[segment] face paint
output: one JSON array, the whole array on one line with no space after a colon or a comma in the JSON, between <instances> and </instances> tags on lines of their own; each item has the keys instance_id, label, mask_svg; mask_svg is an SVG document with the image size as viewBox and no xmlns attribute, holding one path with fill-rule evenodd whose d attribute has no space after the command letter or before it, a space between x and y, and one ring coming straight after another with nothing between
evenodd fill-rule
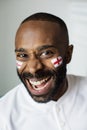
<instances>
[{"instance_id":1,"label":"face paint","mask_svg":"<svg viewBox=\"0 0 87 130\"><path fill-rule=\"evenodd\" d=\"M23 62L16 60L16 65L18 69L20 69L23 63Z\"/></svg>"},{"instance_id":2,"label":"face paint","mask_svg":"<svg viewBox=\"0 0 87 130\"><path fill-rule=\"evenodd\" d=\"M60 66L62 64L63 60L61 56L58 56L58 57L51 60L51 61L55 68Z\"/></svg>"}]
</instances>

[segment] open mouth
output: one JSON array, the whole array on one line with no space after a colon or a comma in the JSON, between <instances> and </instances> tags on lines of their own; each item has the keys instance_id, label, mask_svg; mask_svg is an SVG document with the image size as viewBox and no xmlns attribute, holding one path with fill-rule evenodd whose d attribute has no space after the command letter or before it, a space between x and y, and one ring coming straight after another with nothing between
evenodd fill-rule
<instances>
[{"instance_id":1,"label":"open mouth","mask_svg":"<svg viewBox=\"0 0 87 130\"><path fill-rule=\"evenodd\" d=\"M32 79L28 79L26 80L27 86L29 90L32 94L39 95L43 94L41 95L48 93L48 92L52 85L53 79L52 77L46 77L46 78L39 80Z\"/></svg>"}]
</instances>

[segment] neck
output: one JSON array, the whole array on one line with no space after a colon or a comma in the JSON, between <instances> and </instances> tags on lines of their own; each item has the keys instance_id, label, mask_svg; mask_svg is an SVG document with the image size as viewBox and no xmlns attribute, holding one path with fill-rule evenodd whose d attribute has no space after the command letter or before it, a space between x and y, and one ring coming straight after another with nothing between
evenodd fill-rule
<instances>
[{"instance_id":1,"label":"neck","mask_svg":"<svg viewBox=\"0 0 87 130\"><path fill-rule=\"evenodd\" d=\"M58 90L58 91L54 97L52 99L55 101L57 101L60 97L64 95L65 91L66 92L68 88L68 82L66 78L65 78L63 82Z\"/></svg>"}]
</instances>

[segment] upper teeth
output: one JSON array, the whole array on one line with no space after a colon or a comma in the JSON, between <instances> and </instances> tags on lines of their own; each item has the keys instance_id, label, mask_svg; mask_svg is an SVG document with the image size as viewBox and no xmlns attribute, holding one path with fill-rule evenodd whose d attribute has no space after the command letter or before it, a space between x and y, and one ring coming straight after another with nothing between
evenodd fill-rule
<instances>
[{"instance_id":1,"label":"upper teeth","mask_svg":"<svg viewBox=\"0 0 87 130\"><path fill-rule=\"evenodd\" d=\"M47 78L45 79L44 79L40 81L31 81L30 79L30 83L33 85L40 85L45 82L46 82L48 78Z\"/></svg>"}]
</instances>

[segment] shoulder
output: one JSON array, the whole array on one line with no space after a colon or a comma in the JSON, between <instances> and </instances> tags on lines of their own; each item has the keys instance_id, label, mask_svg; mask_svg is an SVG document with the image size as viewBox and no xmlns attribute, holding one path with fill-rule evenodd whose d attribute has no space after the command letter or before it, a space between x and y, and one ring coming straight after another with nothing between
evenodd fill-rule
<instances>
[{"instance_id":1,"label":"shoulder","mask_svg":"<svg viewBox=\"0 0 87 130\"><path fill-rule=\"evenodd\" d=\"M71 89L72 91L73 89L73 93L75 89L77 92L76 91L77 94L75 95L78 95L77 98L78 96L82 98L80 99L86 99L87 101L87 77L79 76L71 75L69 75L67 76L69 85Z\"/></svg>"},{"instance_id":2,"label":"shoulder","mask_svg":"<svg viewBox=\"0 0 87 130\"><path fill-rule=\"evenodd\" d=\"M10 128L11 118L14 120L17 116L19 118L20 113L24 110L24 107L25 109L27 105L28 109L30 107L26 104L30 104L30 100L29 96L30 97L26 89L23 84L20 84L11 90L0 99L0 120L4 121L2 122L4 123L0 123L0 128L6 126L7 129L7 127Z\"/></svg>"},{"instance_id":3,"label":"shoulder","mask_svg":"<svg viewBox=\"0 0 87 130\"><path fill-rule=\"evenodd\" d=\"M74 85L80 85L78 86L84 85L82 86L87 86L87 77L80 76L72 75L67 75L68 82Z\"/></svg>"},{"instance_id":4,"label":"shoulder","mask_svg":"<svg viewBox=\"0 0 87 130\"><path fill-rule=\"evenodd\" d=\"M15 87L8 92L3 96L0 98L0 104L3 102L10 100L8 99L12 100L14 98L18 91L20 91L22 84L19 84L19 85Z\"/></svg>"},{"instance_id":5,"label":"shoulder","mask_svg":"<svg viewBox=\"0 0 87 130\"><path fill-rule=\"evenodd\" d=\"M86 80L87 82L87 77L85 76L72 75L67 75L68 78L74 80Z\"/></svg>"},{"instance_id":6,"label":"shoulder","mask_svg":"<svg viewBox=\"0 0 87 130\"><path fill-rule=\"evenodd\" d=\"M0 99L0 113L1 111L0 115L2 113L5 113L6 115L6 111L10 111L14 103L14 102L19 94L22 88L22 84L20 84L8 92L2 97Z\"/></svg>"},{"instance_id":7,"label":"shoulder","mask_svg":"<svg viewBox=\"0 0 87 130\"><path fill-rule=\"evenodd\" d=\"M20 90L22 85L21 84L17 86L8 92L2 97L0 99L0 121L1 121L0 125L0 129L5 129L6 126L7 128L7 124L9 123L7 123L9 119L8 118L13 106L14 102L15 99L17 94Z\"/></svg>"}]
</instances>

